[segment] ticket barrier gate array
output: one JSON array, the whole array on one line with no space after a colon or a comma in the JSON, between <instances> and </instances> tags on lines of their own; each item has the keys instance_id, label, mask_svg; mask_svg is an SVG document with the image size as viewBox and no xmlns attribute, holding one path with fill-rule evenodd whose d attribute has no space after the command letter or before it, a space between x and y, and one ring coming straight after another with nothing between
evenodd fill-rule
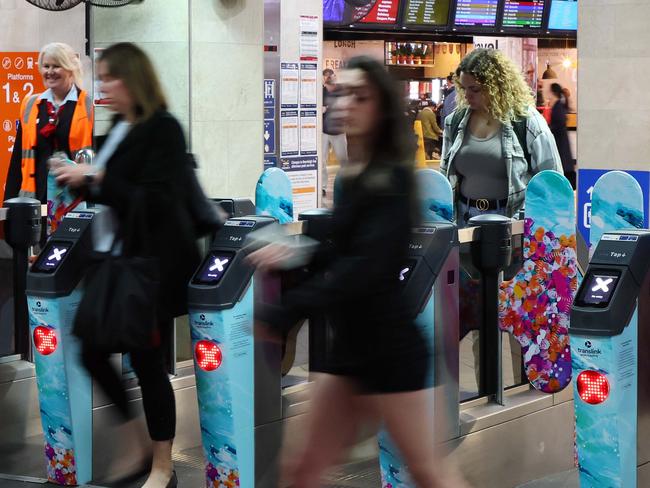
<instances>
[{"instance_id":1,"label":"ticket barrier gate array","mask_svg":"<svg viewBox=\"0 0 650 488\"><path fill-rule=\"evenodd\" d=\"M574 384L574 401L580 481L581 488L628 488L650 486L650 357L647 353L650 335L650 231L626 231L606 233L600 241L591 260L571 311L570 335Z\"/></svg>"},{"instance_id":2,"label":"ticket barrier gate array","mask_svg":"<svg viewBox=\"0 0 650 488\"><path fill-rule=\"evenodd\" d=\"M229 219L214 240L205 259L192 279L188 292L192 341L194 356L197 391L207 486L228 486L227 483L244 488L277 486L277 458L282 432L280 345L256 340L253 332L255 303L263 300L265 294L274 292L275 283L267 283L253 277L253 270L245 261L244 247L247 235L276 222L272 217L250 216Z\"/></svg>"},{"instance_id":3,"label":"ticket barrier gate array","mask_svg":"<svg viewBox=\"0 0 650 488\"><path fill-rule=\"evenodd\" d=\"M27 274L27 290L29 317L29 329L33 342L41 418L45 443L47 477L51 482L64 485L74 485L86 483L92 478L92 381L80 361L80 343L71 333L75 312L81 297L81 282L88 265L92 248L90 226L94 214L90 212L74 212L68 214L46 245Z\"/></svg>"},{"instance_id":4,"label":"ticket barrier gate array","mask_svg":"<svg viewBox=\"0 0 650 488\"><path fill-rule=\"evenodd\" d=\"M458 288L459 251L456 226L450 223L424 224L413 230L410 241L408 261L404 264L397 278L401 283L407 300L409 315L420 329L433 354L433 359L428 378L429 387L434 387L434 405L436 425L436 438L441 442L458 437L459 393L458 377L459 371L459 359L456 353L459 339ZM405 467L394 444L386 432L382 431L379 435L380 464L382 475L382 486L398 486L406 480Z\"/></svg>"},{"instance_id":5,"label":"ticket barrier gate array","mask_svg":"<svg viewBox=\"0 0 650 488\"><path fill-rule=\"evenodd\" d=\"M45 457L47 477L51 482L62 485L75 485L116 473L106 473L106 459L110 460L111 469L127 476L144 463L144 453L133 449L120 449L131 444L137 433L103 427L105 422L112 423L104 417L100 422L97 416L103 416L106 404L101 395L94 394L92 380L81 362L79 339L71 334L75 313L83 292L82 280L91 263L92 251L91 223L95 215L94 211L78 211L68 213L48 241L27 274L27 295L29 314L29 330L32 341L41 420L45 445ZM118 367L123 361L115 361ZM115 448L107 449L111 445Z\"/></svg>"}]
</instances>

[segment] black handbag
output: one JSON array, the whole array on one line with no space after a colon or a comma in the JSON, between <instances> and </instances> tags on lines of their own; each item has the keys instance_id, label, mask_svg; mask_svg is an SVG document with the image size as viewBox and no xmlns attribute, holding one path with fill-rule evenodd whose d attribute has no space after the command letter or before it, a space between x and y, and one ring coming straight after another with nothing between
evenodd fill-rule
<instances>
[{"instance_id":1,"label":"black handbag","mask_svg":"<svg viewBox=\"0 0 650 488\"><path fill-rule=\"evenodd\" d=\"M189 164L184 165L185 171L185 184L184 193L186 197L186 202L193 226L196 237L202 237L216 232L223 224L225 220L217 209L216 203L207 198L197 178L195 171L197 166L194 154L188 153L188 160Z\"/></svg>"},{"instance_id":2,"label":"black handbag","mask_svg":"<svg viewBox=\"0 0 650 488\"><path fill-rule=\"evenodd\" d=\"M114 251L120 240L117 235L110 251L87 273L84 285L85 291L78 307L73 326L73 334L80 338L84 344L108 352L126 352L134 350L151 348L157 345L160 278L160 262L157 257L134 255L134 233L145 232L142 205L133 204L125 229L117 234L125 237L122 241L123 247L121 255L114 255Z\"/></svg>"}]
</instances>

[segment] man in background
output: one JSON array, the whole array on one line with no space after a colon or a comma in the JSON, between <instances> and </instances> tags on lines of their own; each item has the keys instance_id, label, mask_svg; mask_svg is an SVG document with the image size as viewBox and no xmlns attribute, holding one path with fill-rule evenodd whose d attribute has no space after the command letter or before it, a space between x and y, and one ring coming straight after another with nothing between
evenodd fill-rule
<instances>
[{"instance_id":1,"label":"man in background","mask_svg":"<svg viewBox=\"0 0 650 488\"><path fill-rule=\"evenodd\" d=\"M335 97L334 93L336 89L336 75L332 69L328 68L322 71L323 77L323 119L322 152L321 186L323 195L326 195L328 182L328 171L327 164L329 157L329 151L331 146L340 165L344 165L347 160L347 142L346 135L342 131L329 121L327 111L330 104L334 101Z\"/></svg>"},{"instance_id":2,"label":"man in background","mask_svg":"<svg viewBox=\"0 0 650 488\"><path fill-rule=\"evenodd\" d=\"M450 73L447 77L445 86L443 89L443 99L439 108L440 115L441 119L441 125L444 125L444 121L447 116L454 112L456 108L456 90L455 85L453 79L453 73Z\"/></svg>"},{"instance_id":3,"label":"man in background","mask_svg":"<svg viewBox=\"0 0 650 488\"><path fill-rule=\"evenodd\" d=\"M441 151L440 142L440 136L442 135L442 131L437 123L437 117L434 109L435 105L433 101L427 101L425 106L418 115L418 120L420 120L422 124L425 151L427 160L438 159Z\"/></svg>"}]
</instances>

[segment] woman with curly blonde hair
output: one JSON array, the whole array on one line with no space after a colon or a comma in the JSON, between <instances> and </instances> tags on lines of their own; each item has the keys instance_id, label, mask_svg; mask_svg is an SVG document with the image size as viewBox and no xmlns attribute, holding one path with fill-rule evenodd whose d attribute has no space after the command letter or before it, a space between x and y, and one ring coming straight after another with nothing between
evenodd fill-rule
<instances>
[{"instance_id":1,"label":"woman with curly blonde hair","mask_svg":"<svg viewBox=\"0 0 650 488\"><path fill-rule=\"evenodd\" d=\"M440 170L449 180L454 189L458 225L463 228L471 217L485 213L496 213L513 218L523 206L526 186L534 174L546 169L562 171L561 160L552 134L546 122L535 108L532 92L516 65L499 51L491 49L476 49L466 56L457 68L454 79L458 93L458 107L445 121L442 156Z\"/></svg>"}]
</instances>

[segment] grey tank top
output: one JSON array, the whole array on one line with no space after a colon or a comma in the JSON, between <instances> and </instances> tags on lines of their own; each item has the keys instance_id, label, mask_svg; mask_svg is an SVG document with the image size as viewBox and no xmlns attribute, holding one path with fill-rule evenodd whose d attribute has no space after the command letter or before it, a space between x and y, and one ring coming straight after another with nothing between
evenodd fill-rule
<instances>
[{"instance_id":1,"label":"grey tank top","mask_svg":"<svg viewBox=\"0 0 650 488\"><path fill-rule=\"evenodd\" d=\"M455 165L457 173L462 176L460 189L463 196L470 199L477 199L484 198L494 200L508 198L508 179L502 144L502 127L500 127L495 134L487 138L482 139L471 134L468 127L464 137L463 143L455 157Z\"/></svg>"}]
</instances>

